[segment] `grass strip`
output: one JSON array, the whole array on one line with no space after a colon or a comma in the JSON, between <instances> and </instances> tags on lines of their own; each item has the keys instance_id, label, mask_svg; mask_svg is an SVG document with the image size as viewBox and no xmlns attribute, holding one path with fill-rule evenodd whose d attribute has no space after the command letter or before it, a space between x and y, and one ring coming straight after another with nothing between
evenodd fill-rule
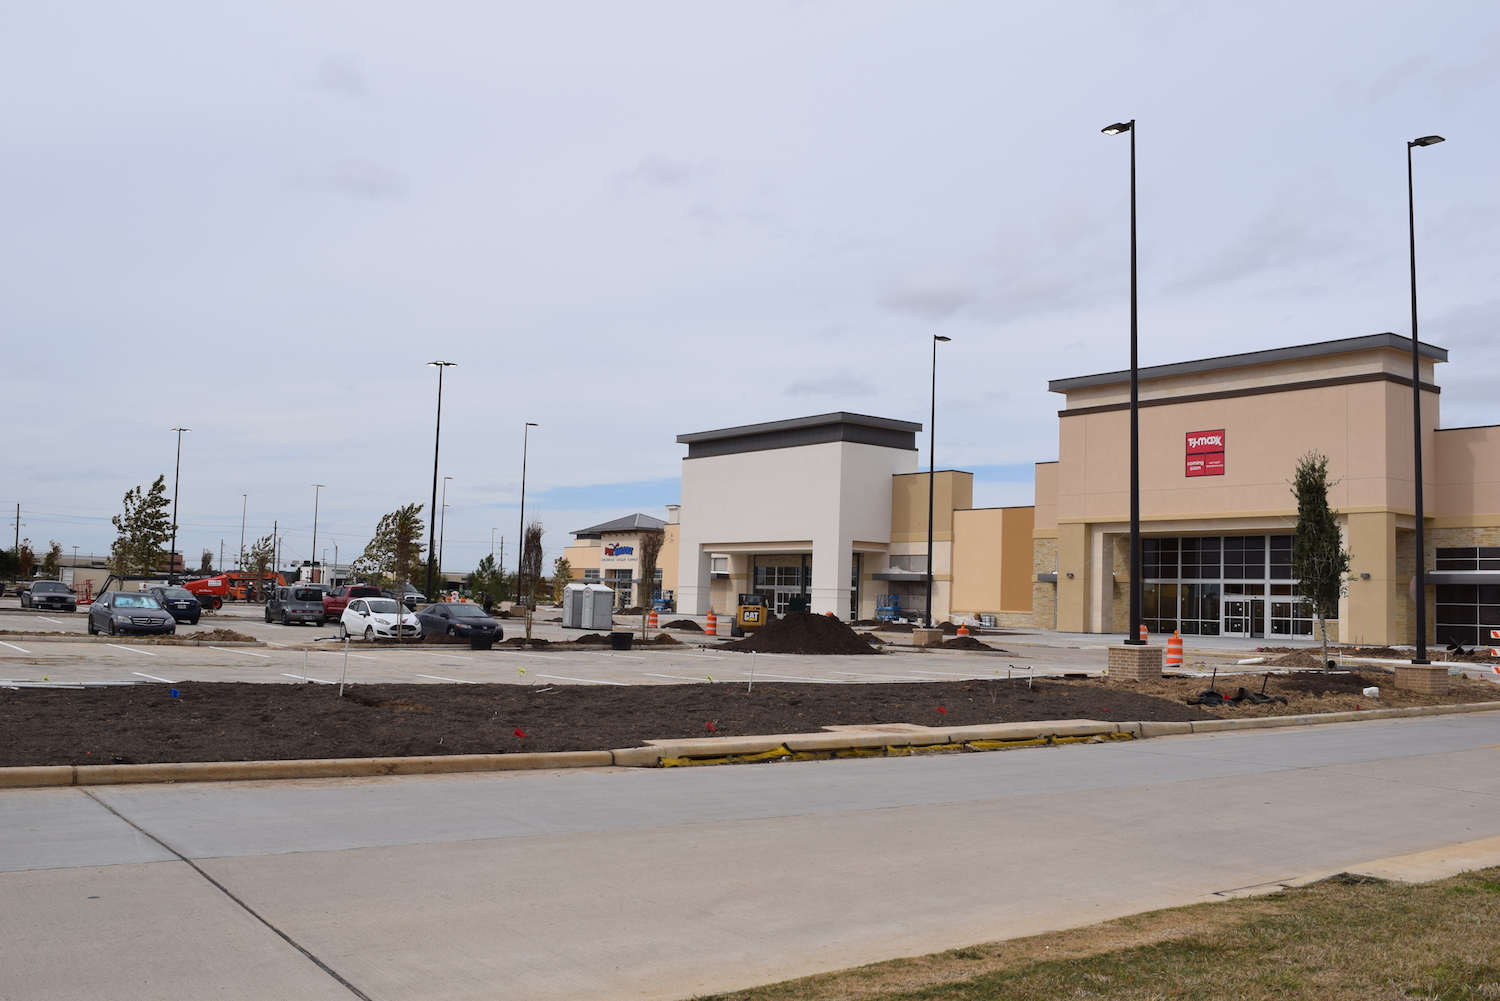
<instances>
[{"instance_id":1,"label":"grass strip","mask_svg":"<svg viewBox=\"0 0 1500 1001\"><path fill-rule=\"evenodd\" d=\"M1346 875L1271 895L1162 910L1082 928L896 960L715 996L714 1001L1045 1001L1056 999L1285 1001L1292 999L1343 1001L1408 998L1491 1001L1500 997L1500 867L1424 884L1410 884Z\"/></svg>"}]
</instances>

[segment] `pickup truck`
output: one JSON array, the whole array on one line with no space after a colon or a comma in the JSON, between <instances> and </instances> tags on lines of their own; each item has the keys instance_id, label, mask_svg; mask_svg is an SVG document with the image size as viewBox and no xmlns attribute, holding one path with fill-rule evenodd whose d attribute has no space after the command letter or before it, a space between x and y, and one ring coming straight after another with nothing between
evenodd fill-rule
<instances>
[{"instance_id":1,"label":"pickup truck","mask_svg":"<svg viewBox=\"0 0 1500 1001\"><path fill-rule=\"evenodd\" d=\"M335 588L321 598L325 618L336 619L341 617L351 599L366 597L382 597L381 589L371 585L346 585Z\"/></svg>"}]
</instances>

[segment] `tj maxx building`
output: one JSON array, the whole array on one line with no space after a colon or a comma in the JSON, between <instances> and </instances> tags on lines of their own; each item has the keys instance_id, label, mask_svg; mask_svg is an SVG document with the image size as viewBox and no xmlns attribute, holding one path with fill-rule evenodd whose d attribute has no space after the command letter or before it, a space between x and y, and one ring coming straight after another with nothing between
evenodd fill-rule
<instances>
[{"instance_id":1,"label":"tj maxx building","mask_svg":"<svg viewBox=\"0 0 1500 1001\"><path fill-rule=\"evenodd\" d=\"M1337 622L1338 639L1374 644L1410 642L1415 630L1409 584L1414 574L1410 341L1391 333L1144 368L1140 371L1141 470L1145 619L1152 632L1255 637L1310 635L1313 628L1291 577L1290 548L1297 513L1290 483L1298 458L1313 450L1329 457L1332 505L1339 514L1354 573ZM925 606L928 473L918 471L918 424L864 415L832 414L683 435L682 505L665 526L661 582L683 613L728 612L742 592L763 592L782 610L793 595L805 595L813 611L866 619L892 610L915 617ZM934 511L934 619L992 617L997 624L1097 633L1125 631L1128 615L1128 371L1054 380L1049 386L1067 401L1059 414L1059 460L1036 465L1035 507L973 508L970 473L938 470ZM1438 640L1488 641L1490 628L1500 628L1500 426L1441 429L1435 365L1448 359L1445 349L1422 345L1422 369L1429 625ZM599 545L599 525L578 544Z\"/></svg>"}]
</instances>

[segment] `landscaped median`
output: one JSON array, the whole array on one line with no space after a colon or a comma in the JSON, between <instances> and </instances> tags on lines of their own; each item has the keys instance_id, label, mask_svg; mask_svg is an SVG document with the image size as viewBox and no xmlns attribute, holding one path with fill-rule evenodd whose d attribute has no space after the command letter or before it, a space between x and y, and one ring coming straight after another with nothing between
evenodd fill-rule
<instances>
[{"instance_id":1,"label":"landscaped median","mask_svg":"<svg viewBox=\"0 0 1500 1001\"><path fill-rule=\"evenodd\" d=\"M1500 702L1444 706L1425 706L1307 715L1223 720L1114 722L1078 719L941 727L900 724L834 727L822 732L648 741L645 746L609 750L210 762L174 762L141 764L24 766L0 768L0 788L351 777L594 767L659 767L991 751L1022 747L1147 738L1163 736L1500 710Z\"/></svg>"}]
</instances>

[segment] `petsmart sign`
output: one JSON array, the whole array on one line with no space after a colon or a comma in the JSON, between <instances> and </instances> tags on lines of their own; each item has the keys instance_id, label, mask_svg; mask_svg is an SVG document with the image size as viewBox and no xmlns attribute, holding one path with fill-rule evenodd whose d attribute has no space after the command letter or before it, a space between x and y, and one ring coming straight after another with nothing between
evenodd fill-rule
<instances>
[{"instance_id":1,"label":"petsmart sign","mask_svg":"<svg viewBox=\"0 0 1500 1001\"><path fill-rule=\"evenodd\" d=\"M1191 432L1186 435L1186 462L1185 475L1189 477L1220 475L1225 475L1225 429Z\"/></svg>"}]
</instances>

